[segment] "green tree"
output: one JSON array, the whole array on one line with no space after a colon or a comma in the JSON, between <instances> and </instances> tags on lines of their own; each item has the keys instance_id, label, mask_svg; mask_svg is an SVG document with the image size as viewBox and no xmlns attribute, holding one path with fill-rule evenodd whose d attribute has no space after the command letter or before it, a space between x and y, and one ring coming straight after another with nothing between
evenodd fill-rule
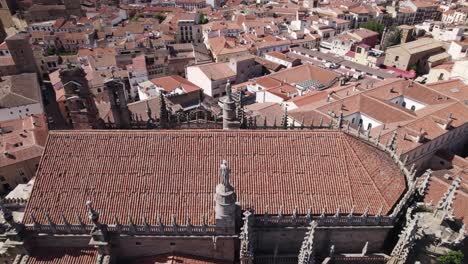
<instances>
[{"instance_id":1,"label":"green tree","mask_svg":"<svg viewBox=\"0 0 468 264\"><path fill-rule=\"evenodd\" d=\"M160 13L157 14L153 17L159 21L159 23L162 23L166 18L166 16Z\"/></svg>"},{"instance_id":2,"label":"green tree","mask_svg":"<svg viewBox=\"0 0 468 264\"><path fill-rule=\"evenodd\" d=\"M444 255L437 258L437 261L442 264L461 264L463 263L464 255L462 251L451 251Z\"/></svg>"},{"instance_id":3,"label":"green tree","mask_svg":"<svg viewBox=\"0 0 468 264\"><path fill-rule=\"evenodd\" d=\"M207 24L209 20L208 19L204 13L200 13L199 16L199 23L202 24Z\"/></svg>"},{"instance_id":4,"label":"green tree","mask_svg":"<svg viewBox=\"0 0 468 264\"><path fill-rule=\"evenodd\" d=\"M365 28L373 31L379 33L379 39L381 39L383 31L384 31L385 27L384 25L378 22L374 21L370 21L361 25L361 28Z\"/></svg>"}]
</instances>

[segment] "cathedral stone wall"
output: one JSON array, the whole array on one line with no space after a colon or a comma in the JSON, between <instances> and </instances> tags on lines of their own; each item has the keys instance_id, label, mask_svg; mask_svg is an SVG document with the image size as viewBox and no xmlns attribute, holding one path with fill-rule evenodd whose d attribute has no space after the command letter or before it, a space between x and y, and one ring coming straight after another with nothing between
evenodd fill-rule
<instances>
[{"instance_id":1,"label":"cathedral stone wall","mask_svg":"<svg viewBox=\"0 0 468 264\"><path fill-rule=\"evenodd\" d=\"M89 247L90 237L89 235L48 235L43 234L39 235L34 235L34 239L28 240L28 244L30 240L33 246L39 247L80 247L84 248L85 247Z\"/></svg>"},{"instance_id":2,"label":"cathedral stone wall","mask_svg":"<svg viewBox=\"0 0 468 264\"><path fill-rule=\"evenodd\" d=\"M368 252L382 252L385 240L392 227L317 227L314 236L314 247L318 255L327 255L331 245L335 245L335 252L340 253L360 253L366 242L368 242ZM267 228L260 230L255 230L256 244L255 252L263 254L274 254L276 247L278 254L297 254L304 239L306 228Z\"/></svg>"},{"instance_id":3,"label":"cathedral stone wall","mask_svg":"<svg viewBox=\"0 0 468 264\"><path fill-rule=\"evenodd\" d=\"M233 260L236 251L235 248L235 238L217 237L215 246L214 238L210 236L202 237L170 237L158 236L152 237L134 236L130 237L120 237L120 239L112 240L112 244L115 244L118 257L121 258L130 258L140 256L149 256L174 252L191 255L208 257L218 259Z\"/></svg>"}]
</instances>

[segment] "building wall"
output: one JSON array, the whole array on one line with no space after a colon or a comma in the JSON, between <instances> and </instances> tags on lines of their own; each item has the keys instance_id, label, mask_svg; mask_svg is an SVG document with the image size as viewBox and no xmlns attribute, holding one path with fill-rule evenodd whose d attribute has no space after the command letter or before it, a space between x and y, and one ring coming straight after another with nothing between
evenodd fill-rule
<instances>
[{"instance_id":1,"label":"building wall","mask_svg":"<svg viewBox=\"0 0 468 264\"><path fill-rule=\"evenodd\" d=\"M465 48L464 50L463 46L453 41L450 45L447 51L451 56L452 59L455 60L457 59L466 57L468 50L468 48Z\"/></svg>"},{"instance_id":2,"label":"building wall","mask_svg":"<svg viewBox=\"0 0 468 264\"><path fill-rule=\"evenodd\" d=\"M468 81L468 60L461 60L455 62L452 69L451 76L453 78L458 78L465 82L466 84Z\"/></svg>"},{"instance_id":3,"label":"building wall","mask_svg":"<svg viewBox=\"0 0 468 264\"><path fill-rule=\"evenodd\" d=\"M399 46L398 47L390 48L386 50L385 65L388 66L395 67L402 70L409 70L410 67L414 65L419 69L427 69L427 59L432 55L439 54L437 53L443 52L443 48L436 48L417 53L410 54L405 50Z\"/></svg>"},{"instance_id":4,"label":"building wall","mask_svg":"<svg viewBox=\"0 0 468 264\"><path fill-rule=\"evenodd\" d=\"M361 253L366 242L368 242L368 253L378 252L382 252L385 240L392 227L319 227L315 229L314 238L314 248L317 255L327 255L331 245L335 245L335 253ZM256 255L263 254L273 254L277 250L277 254L292 254L297 255L299 251L305 235L306 228L270 228L268 229L256 230L256 243L257 247L255 250Z\"/></svg>"},{"instance_id":5,"label":"building wall","mask_svg":"<svg viewBox=\"0 0 468 264\"><path fill-rule=\"evenodd\" d=\"M396 48L390 48L386 50L386 55L384 64L387 66L394 67L399 68L397 69L407 70L408 68L411 55L406 52L399 47L394 47Z\"/></svg>"},{"instance_id":6,"label":"building wall","mask_svg":"<svg viewBox=\"0 0 468 264\"><path fill-rule=\"evenodd\" d=\"M260 91L256 93L256 103L263 103L270 102L279 103L279 104L283 102L284 100L283 98L269 92L265 91Z\"/></svg>"},{"instance_id":7,"label":"building wall","mask_svg":"<svg viewBox=\"0 0 468 264\"><path fill-rule=\"evenodd\" d=\"M430 161L433 156L438 150L443 149L451 153L458 153L463 150L463 149L468 142L468 123L465 123L464 125L455 129L449 130L445 133L438 137L433 139L426 143L404 154L401 158L403 161L408 155L408 164L415 163L417 169L424 170L429 167Z\"/></svg>"},{"instance_id":8,"label":"building wall","mask_svg":"<svg viewBox=\"0 0 468 264\"><path fill-rule=\"evenodd\" d=\"M425 107L427 105L404 96L399 96L390 100L390 102L394 103L403 107L410 110L415 111L419 110Z\"/></svg>"},{"instance_id":9,"label":"building wall","mask_svg":"<svg viewBox=\"0 0 468 264\"><path fill-rule=\"evenodd\" d=\"M0 193L4 193L10 191L14 188L19 184L26 183L35 176L36 169L39 163L41 157L39 156L30 159L19 162L6 166L1 167L0 174Z\"/></svg>"},{"instance_id":10,"label":"building wall","mask_svg":"<svg viewBox=\"0 0 468 264\"><path fill-rule=\"evenodd\" d=\"M26 116L26 115L37 114L41 114L43 113L43 109L41 104L40 103L37 103L33 104L21 106L8 108L1 108L0 111L0 121L6 121L10 120L19 119Z\"/></svg>"},{"instance_id":11,"label":"building wall","mask_svg":"<svg viewBox=\"0 0 468 264\"><path fill-rule=\"evenodd\" d=\"M431 69L428 74L427 77L426 83L432 83L444 80L448 80L450 77L450 72L444 69Z\"/></svg>"},{"instance_id":12,"label":"building wall","mask_svg":"<svg viewBox=\"0 0 468 264\"><path fill-rule=\"evenodd\" d=\"M262 76L263 70L263 66L255 62L255 59L251 58L253 59L243 59L239 60L233 59L230 60L228 65L236 74L236 83L242 83L254 78L261 76Z\"/></svg>"},{"instance_id":13,"label":"building wall","mask_svg":"<svg viewBox=\"0 0 468 264\"><path fill-rule=\"evenodd\" d=\"M281 52L288 50L290 45L288 43L287 45L273 46L258 48L257 51L257 56L263 56L263 54L274 51Z\"/></svg>"},{"instance_id":14,"label":"building wall","mask_svg":"<svg viewBox=\"0 0 468 264\"><path fill-rule=\"evenodd\" d=\"M368 116L358 112L344 117L344 120L350 122L352 126L357 127L358 127L361 122L361 126L362 130L368 130L369 126L371 127L369 128L374 128L379 126L383 124L382 123Z\"/></svg>"},{"instance_id":15,"label":"building wall","mask_svg":"<svg viewBox=\"0 0 468 264\"><path fill-rule=\"evenodd\" d=\"M272 56L268 54L265 54L265 59L267 59L268 60L284 66L287 68L291 68L293 66L291 62L280 59L276 57Z\"/></svg>"},{"instance_id":16,"label":"building wall","mask_svg":"<svg viewBox=\"0 0 468 264\"><path fill-rule=\"evenodd\" d=\"M213 97L214 94L213 89L213 83L197 66L193 66L191 67L187 67L186 72L187 70L187 80L193 83L199 87L202 88L204 93L209 96Z\"/></svg>"},{"instance_id":17,"label":"building wall","mask_svg":"<svg viewBox=\"0 0 468 264\"><path fill-rule=\"evenodd\" d=\"M181 236L169 237L156 236L154 237L135 236L131 237L120 237L112 241L118 249L115 250L120 258L157 255L174 252L185 254L233 261L235 252L235 238L230 238L220 237L214 238L210 236L200 237L185 237Z\"/></svg>"}]
</instances>

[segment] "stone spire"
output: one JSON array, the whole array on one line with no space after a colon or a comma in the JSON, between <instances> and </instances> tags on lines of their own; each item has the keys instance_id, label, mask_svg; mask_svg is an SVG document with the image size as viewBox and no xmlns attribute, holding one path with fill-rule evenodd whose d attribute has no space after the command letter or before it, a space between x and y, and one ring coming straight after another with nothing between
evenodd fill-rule
<instances>
[{"instance_id":1,"label":"stone spire","mask_svg":"<svg viewBox=\"0 0 468 264\"><path fill-rule=\"evenodd\" d=\"M390 151L394 151L396 150L397 140L397 130L395 130L392 136L389 140L387 146L387 147Z\"/></svg>"},{"instance_id":2,"label":"stone spire","mask_svg":"<svg viewBox=\"0 0 468 264\"><path fill-rule=\"evenodd\" d=\"M169 112L168 112L166 103L164 95L161 92L159 95L160 108L159 123L159 124L161 128L165 128L168 126L169 116Z\"/></svg>"},{"instance_id":3,"label":"stone spire","mask_svg":"<svg viewBox=\"0 0 468 264\"><path fill-rule=\"evenodd\" d=\"M436 207L435 214L436 215L440 215L442 219L448 216L451 217L451 214L453 210L452 206L458 189L460 187L461 181L461 177L457 177L452 183L451 185L441 198Z\"/></svg>"},{"instance_id":4,"label":"stone spire","mask_svg":"<svg viewBox=\"0 0 468 264\"><path fill-rule=\"evenodd\" d=\"M99 218L99 213L93 209L95 208L92 207L92 202L87 200L86 205L88 212L88 219L92 221L95 228L99 228L100 227Z\"/></svg>"},{"instance_id":5,"label":"stone spire","mask_svg":"<svg viewBox=\"0 0 468 264\"><path fill-rule=\"evenodd\" d=\"M337 127L340 131L343 123L343 113L341 110L337 120Z\"/></svg>"},{"instance_id":6,"label":"stone spire","mask_svg":"<svg viewBox=\"0 0 468 264\"><path fill-rule=\"evenodd\" d=\"M230 170L225 160L223 160L220 166L219 172L220 178L221 183L216 186L216 191L214 199L215 201L215 212L216 226L224 229L228 232L235 232L237 207L236 203L237 199L237 196L233 187L230 182Z\"/></svg>"},{"instance_id":7,"label":"stone spire","mask_svg":"<svg viewBox=\"0 0 468 264\"><path fill-rule=\"evenodd\" d=\"M1 213L7 225L7 232L15 232L19 234L20 233L23 231L24 227L22 224L16 222L14 219L12 212L7 208L5 206L3 201L0 201L0 207Z\"/></svg>"},{"instance_id":8,"label":"stone spire","mask_svg":"<svg viewBox=\"0 0 468 264\"><path fill-rule=\"evenodd\" d=\"M284 114L282 118L282 122L281 125L283 129L287 129L288 127L288 110L286 105L285 108Z\"/></svg>"},{"instance_id":9,"label":"stone spire","mask_svg":"<svg viewBox=\"0 0 468 264\"><path fill-rule=\"evenodd\" d=\"M232 93L230 81L228 80L227 84L226 85L226 92L227 96L222 100L223 106L223 129L228 130L232 129L236 129L240 127L240 124L237 118L236 109L236 105L232 97Z\"/></svg>"},{"instance_id":10,"label":"stone spire","mask_svg":"<svg viewBox=\"0 0 468 264\"><path fill-rule=\"evenodd\" d=\"M91 243L98 242L103 242L107 241L107 226L99 222L99 214L97 211L96 212L92 206L92 202L87 200L86 205L88 212L88 219L93 222L93 227L91 231L92 241Z\"/></svg>"},{"instance_id":11,"label":"stone spire","mask_svg":"<svg viewBox=\"0 0 468 264\"><path fill-rule=\"evenodd\" d=\"M302 244L298 258L298 264L313 264L315 263L314 254L314 247L313 249L314 238L315 228L317 227L317 223L314 221L312 221L304 238L304 240Z\"/></svg>"},{"instance_id":12,"label":"stone spire","mask_svg":"<svg viewBox=\"0 0 468 264\"><path fill-rule=\"evenodd\" d=\"M414 245L417 238L418 224L419 220L417 214L413 219L409 220L399 236L399 239L397 243L391 253L391 259L392 263L405 263L408 258L412 248Z\"/></svg>"},{"instance_id":13,"label":"stone spire","mask_svg":"<svg viewBox=\"0 0 468 264\"><path fill-rule=\"evenodd\" d=\"M240 249L240 264L252 264L253 262L254 257L252 236L252 220L254 219L251 219L252 213L248 211L247 210L244 214L244 224L241 230L240 237L240 244L241 242Z\"/></svg>"}]
</instances>

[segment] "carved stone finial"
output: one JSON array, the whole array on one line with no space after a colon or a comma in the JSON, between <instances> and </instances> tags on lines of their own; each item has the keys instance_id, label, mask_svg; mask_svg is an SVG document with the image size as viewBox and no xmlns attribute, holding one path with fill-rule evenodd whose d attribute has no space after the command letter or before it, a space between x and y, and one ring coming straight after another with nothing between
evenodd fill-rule
<instances>
[{"instance_id":1,"label":"carved stone finial","mask_svg":"<svg viewBox=\"0 0 468 264\"><path fill-rule=\"evenodd\" d=\"M336 213L335 213L334 217L339 217L340 215L340 207L337 207Z\"/></svg>"},{"instance_id":2,"label":"carved stone finial","mask_svg":"<svg viewBox=\"0 0 468 264\"><path fill-rule=\"evenodd\" d=\"M397 143L397 132L398 134L397 130L395 130L392 136L388 142L387 147L390 151L395 151Z\"/></svg>"},{"instance_id":3,"label":"carved stone finial","mask_svg":"<svg viewBox=\"0 0 468 264\"><path fill-rule=\"evenodd\" d=\"M171 224L173 227L177 226L176 218L175 214L172 214L171 220Z\"/></svg>"},{"instance_id":4,"label":"carved stone finial","mask_svg":"<svg viewBox=\"0 0 468 264\"><path fill-rule=\"evenodd\" d=\"M189 214L187 214L186 221L186 226L191 226L191 219Z\"/></svg>"},{"instance_id":5,"label":"carved stone finial","mask_svg":"<svg viewBox=\"0 0 468 264\"><path fill-rule=\"evenodd\" d=\"M94 210L92 206L92 202L91 201L87 201L86 204L86 206L88 210L88 218L92 221L95 226L99 226L99 213Z\"/></svg>"},{"instance_id":6,"label":"carved stone finial","mask_svg":"<svg viewBox=\"0 0 468 264\"><path fill-rule=\"evenodd\" d=\"M369 206L368 205L365 209L364 214L363 212L362 217L367 217L368 215L369 210Z\"/></svg>"},{"instance_id":7,"label":"carved stone finial","mask_svg":"<svg viewBox=\"0 0 468 264\"><path fill-rule=\"evenodd\" d=\"M202 214L202 220L201 218L202 222L202 226L206 226L207 224L206 215L204 214Z\"/></svg>"}]
</instances>

